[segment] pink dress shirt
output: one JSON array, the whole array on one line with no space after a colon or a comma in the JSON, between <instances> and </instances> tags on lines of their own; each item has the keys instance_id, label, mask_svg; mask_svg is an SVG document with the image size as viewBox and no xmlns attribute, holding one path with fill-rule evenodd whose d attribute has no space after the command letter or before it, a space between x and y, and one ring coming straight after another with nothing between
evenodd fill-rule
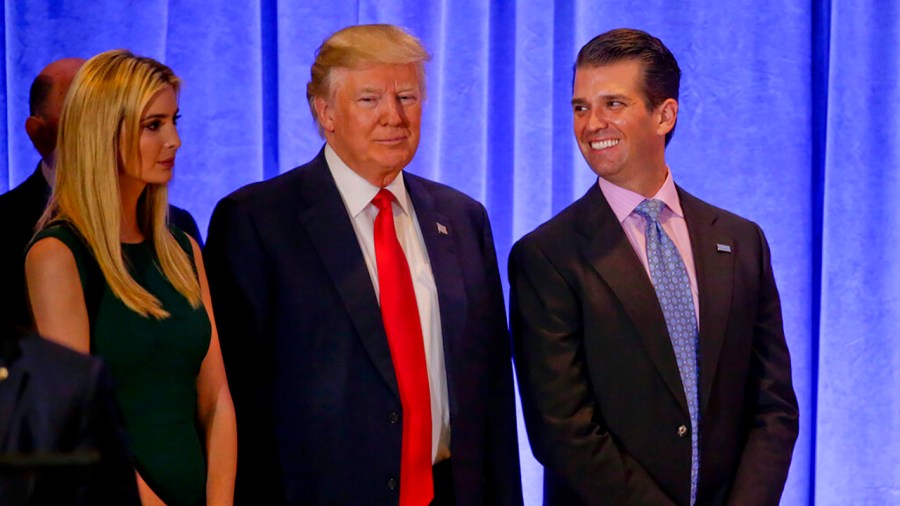
<instances>
[{"instance_id":1,"label":"pink dress shirt","mask_svg":"<svg viewBox=\"0 0 900 506\"><path fill-rule=\"evenodd\" d=\"M699 303L696 271L688 229L670 170L665 181L653 198L664 202L665 206L660 213L659 220L664 230L676 246L685 265L690 281L695 313L699 329ZM642 195L615 185L600 177L598 181L601 190L619 221L627 237L650 279L650 274L646 248L646 220L633 210L647 198Z\"/></svg>"}]
</instances>

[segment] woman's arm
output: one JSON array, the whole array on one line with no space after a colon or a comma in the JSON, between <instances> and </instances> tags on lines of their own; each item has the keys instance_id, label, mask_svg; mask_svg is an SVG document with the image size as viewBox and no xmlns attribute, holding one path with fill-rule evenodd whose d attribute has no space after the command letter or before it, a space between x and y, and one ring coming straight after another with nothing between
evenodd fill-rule
<instances>
[{"instance_id":1,"label":"woman's arm","mask_svg":"<svg viewBox=\"0 0 900 506\"><path fill-rule=\"evenodd\" d=\"M198 399L198 411L201 424L205 432L205 443L208 466L207 475L207 505L232 505L237 461L237 431L234 410L224 368L205 270L200 249L196 242L191 238L194 256L201 287L202 300L210 320L212 330L209 350L202 363L197 383Z\"/></svg>"},{"instance_id":2,"label":"woman's arm","mask_svg":"<svg viewBox=\"0 0 900 506\"><path fill-rule=\"evenodd\" d=\"M90 327L82 285L75 259L70 249L61 241L51 236L40 240L32 246L27 255L25 265L27 287L31 306L38 332L45 338L86 354L90 353ZM142 505L148 506L164 504L146 484L140 475L135 472Z\"/></svg>"},{"instance_id":3,"label":"woman's arm","mask_svg":"<svg viewBox=\"0 0 900 506\"><path fill-rule=\"evenodd\" d=\"M61 241L51 236L37 241L28 252L25 264L26 282L32 311L38 332L44 337L80 352L88 354L90 350L90 334L89 321L81 282L74 256L69 248Z\"/></svg>"},{"instance_id":4,"label":"woman's arm","mask_svg":"<svg viewBox=\"0 0 900 506\"><path fill-rule=\"evenodd\" d=\"M145 482L139 473L135 471L136 478L138 485L139 496L142 506L166 506L166 505Z\"/></svg>"}]
</instances>

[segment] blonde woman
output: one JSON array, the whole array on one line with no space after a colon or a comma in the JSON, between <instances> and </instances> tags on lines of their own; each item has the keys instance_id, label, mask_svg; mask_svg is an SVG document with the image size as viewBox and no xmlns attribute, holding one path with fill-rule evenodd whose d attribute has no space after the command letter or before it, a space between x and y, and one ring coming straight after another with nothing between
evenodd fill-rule
<instances>
[{"instance_id":1,"label":"blonde woman","mask_svg":"<svg viewBox=\"0 0 900 506\"><path fill-rule=\"evenodd\" d=\"M61 113L57 155L57 177L50 203L26 259L26 278L36 325L41 334L82 352L100 355L109 364L135 458L138 483L143 504L231 504L236 463L236 428L232 402L226 380L201 254L197 242L167 223L167 184L172 176L176 152L181 144L177 131L179 80L166 65L122 50L105 52L87 61L76 76Z\"/></svg>"}]
</instances>

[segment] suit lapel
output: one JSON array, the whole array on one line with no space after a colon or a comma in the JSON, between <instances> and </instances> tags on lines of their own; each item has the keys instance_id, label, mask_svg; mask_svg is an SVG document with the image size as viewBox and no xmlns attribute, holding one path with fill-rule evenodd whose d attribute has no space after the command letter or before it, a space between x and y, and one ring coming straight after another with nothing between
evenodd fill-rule
<instances>
[{"instance_id":1,"label":"suit lapel","mask_svg":"<svg viewBox=\"0 0 900 506\"><path fill-rule=\"evenodd\" d=\"M325 161L324 152L320 152L307 172L307 176L297 188L303 201L299 217L329 275L366 350L383 379L399 398L399 392L388 343L372 282L347 210Z\"/></svg>"},{"instance_id":2,"label":"suit lapel","mask_svg":"<svg viewBox=\"0 0 900 506\"><path fill-rule=\"evenodd\" d=\"M577 226L584 239L582 247L587 259L614 293L634 327L644 347L668 388L686 413L688 412L686 399L676 361L663 314L650 279L598 185L594 184L581 201L583 205Z\"/></svg>"},{"instance_id":3,"label":"suit lapel","mask_svg":"<svg viewBox=\"0 0 900 506\"><path fill-rule=\"evenodd\" d=\"M467 313L463 272L460 264L457 241L453 222L438 210L438 206L434 196L418 177L404 173L404 181L413 205L422 234L437 289L441 323L445 368L447 375L450 413L456 413L456 398L453 387L456 375L452 366L460 362L452 359L455 355Z\"/></svg>"},{"instance_id":4,"label":"suit lapel","mask_svg":"<svg viewBox=\"0 0 900 506\"><path fill-rule=\"evenodd\" d=\"M700 364L699 362L701 415L705 412L710 396L717 365L724 339L732 297L734 270L734 258L737 246L733 238L718 229L715 225L718 216L714 207L705 204L678 187L680 200L688 227L695 264L699 295L700 317ZM721 246L730 247L730 251L719 251L726 249Z\"/></svg>"}]
</instances>

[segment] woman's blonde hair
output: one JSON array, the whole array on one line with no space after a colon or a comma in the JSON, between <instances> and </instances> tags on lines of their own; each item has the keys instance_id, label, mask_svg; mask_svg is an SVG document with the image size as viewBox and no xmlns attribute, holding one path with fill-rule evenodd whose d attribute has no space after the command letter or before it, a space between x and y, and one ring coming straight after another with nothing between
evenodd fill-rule
<instances>
[{"instance_id":1,"label":"woman's blonde hair","mask_svg":"<svg viewBox=\"0 0 900 506\"><path fill-rule=\"evenodd\" d=\"M122 205L118 183L119 173L127 168L140 169L141 117L150 100L168 86L178 93L181 83L170 68L150 58L136 56L126 50L114 50L102 53L88 60L78 72L66 97L60 118L56 158L56 182L47 208L38 224L38 230L56 221L67 221L80 233L97 262L112 292L130 309L142 315L163 319L169 316L159 300L136 282L129 272L122 255L121 234ZM137 213L138 226L155 251L159 268L175 289L195 307L199 307L201 299L199 282L192 261L167 228L168 211L167 188L166 184L148 184L139 199Z\"/></svg>"}]
</instances>

